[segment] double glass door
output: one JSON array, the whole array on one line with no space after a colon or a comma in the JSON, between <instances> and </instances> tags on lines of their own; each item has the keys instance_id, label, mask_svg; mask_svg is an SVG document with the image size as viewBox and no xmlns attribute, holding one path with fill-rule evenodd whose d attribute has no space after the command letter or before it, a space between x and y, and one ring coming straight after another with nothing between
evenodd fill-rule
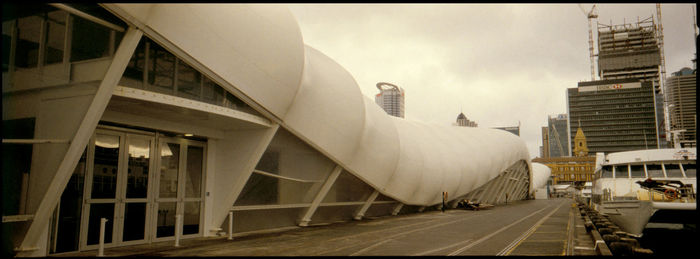
<instances>
[{"instance_id":1,"label":"double glass door","mask_svg":"<svg viewBox=\"0 0 700 259\"><path fill-rule=\"evenodd\" d=\"M173 238L175 227L175 215L183 215L183 234L195 235L201 233L201 222L202 181L204 170L204 143L183 139L162 137L158 134L141 134L102 129L97 129L88 148L88 170L86 180L81 232L81 250L96 249L99 241L101 217L107 219L105 231L105 247L109 247L150 242L154 240Z\"/></svg>"}]
</instances>

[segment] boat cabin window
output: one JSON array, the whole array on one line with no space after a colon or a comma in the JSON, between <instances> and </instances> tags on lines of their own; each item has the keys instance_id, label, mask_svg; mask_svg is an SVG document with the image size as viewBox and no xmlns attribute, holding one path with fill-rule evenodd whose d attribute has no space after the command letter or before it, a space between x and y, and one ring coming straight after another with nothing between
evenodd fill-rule
<instances>
[{"instance_id":1,"label":"boat cabin window","mask_svg":"<svg viewBox=\"0 0 700 259\"><path fill-rule=\"evenodd\" d=\"M665 177L664 175L660 164L650 164L646 165L646 166L649 179L650 178L661 178Z\"/></svg>"},{"instance_id":2,"label":"boat cabin window","mask_svg":"<svg viewBox=\"0 0 700 259\"><path fill-rule=\"evenodd\" d=\"M615 166L615 178L619 178L620 179L629 177L628 172L628 166L626 165L618 165L620 166Z\"/></svg>"},{"instance_id":3,"label":"boat cabin window","mask_svg":"<svg viewBox=\"0 0 700 259\"><path fill-rule=\"evenodd\" d=\"M603 166L601 170L601 177L599 178L612 178L612 167L610 166Z\"/></svg>"},{"instance_id":4,"label":"boat cabin window","mask_svg":"<svg viewBox=\"0 0 700 259\"><path fill-rule=\"evenodd\" d=\"M696 178L696 164L694 163L690 163L692 164L682 164L684 170L687 178Z\"/></svg>"},{"instance_id":5,"label":"boat cabin window","mask_svg":"<svg viewBox=\"0 0 700 259\"><path fill-rule=\"evenodd\" d=\"M643 165L632 165L630 166L631 171L630 171L632 179L633 178L645 178L646 176L645 174Z\"/></svg>"},{"instance_id":6,"label":"boat cabin window","mask_svg":"<svg viewBox=\"0 0 700 259\"><path fill-rule=\"evenodd\" d=\"M683 177L680 168L679 164L664 164L664 165L666 172L667 177L676 177L680 178Z\"/></svg>"}]
</instances>

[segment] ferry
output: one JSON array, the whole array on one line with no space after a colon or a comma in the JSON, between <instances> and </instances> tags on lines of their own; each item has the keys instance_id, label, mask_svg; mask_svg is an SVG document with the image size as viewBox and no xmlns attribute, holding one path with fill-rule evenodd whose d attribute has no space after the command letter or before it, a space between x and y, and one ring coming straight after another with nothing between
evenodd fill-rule
<instances>
[{"instance_id":1,"label":"ferry","mask_svg":"<svg viewBox=\"0 0 700 259\"><path fill-rule=\"evenodd\" d=\"M696 148L668 148L619 152L607 154L601 153L596 153L596 166L590 203L592 208L605 215L623 231L639 239L646 228L663 228L674 229L695 228L696 204Z\"/></svg>"}]
</instances>

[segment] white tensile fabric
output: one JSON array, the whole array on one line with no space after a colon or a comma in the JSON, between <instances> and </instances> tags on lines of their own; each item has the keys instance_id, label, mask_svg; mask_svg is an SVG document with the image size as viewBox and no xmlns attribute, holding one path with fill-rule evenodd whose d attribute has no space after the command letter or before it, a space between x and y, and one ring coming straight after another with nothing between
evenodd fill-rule
<instances>
[{"instance_id":1,"label":"white tensile fabric","mask_svg":"<svg viewBox=\"0 0 700 259\"><path fill-rule=\"evenodd\" d=\"M532 167L532 183L534 189L541 188L545 187L548 180L551 175L551 169L547 166L543 164L537 163L531 163Z\"/></svg>"},{"instance_id":2,"label":"white tensile fabric","mask_svg":"<svg viewBox=\"0 0 700 259\"><path fill-rule=\"evenodd\" d=\"M493 179L510 166L521 160L530 164L526 144L517 136L503 130L436 125L389 116L369 98L363 95L353 77L341 66L320 52L304 44L300 29L292 14L281 5L201 4L103 4L106 8L143 31L148 36L168 47L182 58L196 65L201 72L215 79L227 90L244 95L273 117L286 129L383 194L408 205L433 205L441 202L443 190L455 198L466 194Z\"/></svg>"}]
</instances>

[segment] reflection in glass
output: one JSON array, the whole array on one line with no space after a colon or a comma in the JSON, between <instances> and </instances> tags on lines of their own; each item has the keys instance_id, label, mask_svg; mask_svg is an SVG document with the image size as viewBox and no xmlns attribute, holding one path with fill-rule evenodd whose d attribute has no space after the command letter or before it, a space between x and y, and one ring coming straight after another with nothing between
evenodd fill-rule
<instances>
[{"instance_id":1,"label":"reflection in glass","mask_svg":"<svg viewBox=\"0 0 700 259\"><path fill-rule=\"evenodd\" d=\"M110 55L109 50L110 29L77 16L72 16L72 23L73 23L70 58L70 62L106 57Z\"/></svg>"},{"instance_id":2,"label":"reflection in glass","mask_svg":"<svg viewBox=\"0 0 700 259\"><path fill-rule=\"evenodd\" d=\"M60 252L77 251L79 247L78 243L80 231L80 220L82 209L84 180L86 169L86 151L84 151L68 183L61 196L59 216L56 239L56 248L55 252Z\"/></svg>"},{"instance_id":3,"label":"reflection in glass","mask_svg":"<svg viewBox=\"0 0 700 259\"><path fill-rule=\"evenodd\" d=\"M203 80L203 101L212 104L218 105L222 105L224 93L224 89L219 86L208 78L204 77Z\"/></svg>"},{"instance_id":4,"label":"reflection in glass","mask_svg":"<svg viewBox=\"0 0 700 259\"><path fill-rule=\"evenodd\" d=\"M175 143L163 143L161 153L160 179L159 182L159 198L173 198L177 197L178 174L179 162L179 155L180 145Z\"/></svg>"},{"instance_id":5,"label":"reflection in glass","mask_svg":"<svg viewBox=\"0 0 700 259\"><path fill-rule=\"evenodd\" d=\"M661 165L659 164L646 164L648 176L650 178L663 178L664 176Z\"/></svg>"},{"instance_id":6,"label":"reflection in glass","mask_svg":"<svg viewBox=\"0 0 700 259\"><path fill-rule=\"evenodd\" d=\"M124 241L140 240L144 239L145 235L146 209L146 203L125 203L124 219L123 240Z\"/></svg>"},{"instance_id":7,"label":"reflection in glass","mask_svg":"<svg viewBox=\"0 0 700 259\"><path fill-rule=\"evenodd\" d=\"M102 217L107 219L105 230L104 243L112 243L112 233L114 218L114 203L108 203L104 204L90 204L89 219L88 228L87 245L99 244L100 220Z\"/></svg>"},{"instance_id":8,"label":"reflection in glass","mask_svg":"<svg viewBox=\"0 0 700 259\"><path fill-rule=\"evenodd\" d=\"M615 166L615 178L619 178L617 179L624 178L628 178L628 167L627 165L623 165L621 166Z\"/></svg>"},{"instance_id":9,"label":"reflection in glass","mask_svg":"<svg viewBox=\"0 0 700 259\"><path fill-rule=\"evenodd\" d=\"M184 209L183 230L183 235L191 234L195 234L199 233L200 211L200 202L199 201L195 202L185 202L184 204L185 211Z\"/></svg>"},{"instance_id":10,"label":"reflection in glass","mask_svg":"<svg viewBox=\"0 0 700 259\"><path fill-rule=\"evenodd\" d=\"M129 138L128 154L129 152L128 165L128 172L127 181L126 198L147 198L148 177L149 173L150 139L135 138Z\"/></svg>"},{"instance_id":11,"label":"reflection in glass","mask_svg":"<svg viewBox=\"0 0 700 259\"><path fill-rule=\"evenodd\" d=\"M66 20L67 12L58 10L60 11L54 11L47 13L47 36L45 58L45 63L48 64L61 63L63 60L65 36L66 25Z\"/></svg>"},{"instance_id":12,"label":"reflection in glass","mask_svg":"<svg viewBox=\"0 0 700 259\"><path fill-rule=\"evenodd\" d=\"M178 60L178 72L177 76L178 80L177 87L177 95L186 98L190 99L199 100L201 88L200 83L201 78L201 74L182 60Z\"/></svg>"},{"instance_id":13,"label":"reflection in glass","mask_svg":"<svg viewBox=\"0 0 700 259\"><path fill-rule=\"evenodd\" d=\"M187 146L187 166L185 182L185 197L189 198L192 197L201 197L201 185L202 181L203 161L203 148L196 146Z\"/></svg>"},{"instance_id":14,"label":"reflection in glass","mask_svg":"<svg viewBox=\"0 0 700 259\"><path fill-rule=\"evenodd\" d=\"M163 237L174 236L175 228L176 202L162 202L158 204L157 224L156 237Z\"/></svg>"},{"instance_id":15,"label":"reflection in glass","mask_svg":"<svg viewBox=\"0 0 700 259\"><path fill-rule=\"evenodd\" d=\"M175 61L175 56L156 44L151 44L149 56L150 60L148 75L148 81L155 91L167 94L174 94L174 83Z\"/></svg>"},{"instance_id":16,"label":"reflection in glass","mask_svg":"<svg viewBox=\"0 0 700 259\"><path fill-rule=\"evenodd\" d=\"M100 134L98 133L95 137L95 151L92 186L91 198L95 199L102 198L115 198L116 190L119 153L119 147L120 137L118 136Z\"/></svg>"},{"instance_id":17,"label":"reflection in glass","mask_svg":"<svg viewBox=\"0 0 700 259\"><path fill-rule=\"evenodd\" d=\"M694 163L690 164L684 164L682 165L685 172L686 177L689 178L696 178L696 164Z\"/></svg>"},{"instance_id":18,"label":"reflection in glass","mask_svg":"<svg viewBox=\"0 0 700 259\"><path fill-rule=\"evenodd\" d=\"M612 170L611 166L603 166L601 170L601 178L612 178Z\"/></svg>"},{"instance_id":19,"label":"reflection in glass","mask_svg":"<svg viewBox=\"0 0 700 259\"><path fill-rule=\"evenodd\" d=\"M634 178L646 178L644 170L643 165L631 165L631 177Z\"/></svg>"},{"instance_id":20,"label":"reflection in glass","mask_svg":"<svg viewBox=\"0 0 700 259\"><path fill-rule=\"evenodd\" d=\"M144 74L145 60L145 49L146 41L143 37L139 42L135 51L128 63L127 66L119 83L119 85L123 86L136 88L143 89Z\"/></svg>"},{"instance_id":21,"label":"reflection in glass","mask_svg":"<svg viewBox=\"0 0 700 259\"><path fill-rule=\"evenodd\" d=\"M664 165L666 172L667 177L679 177L677 178L683 177L680 168L681 167L677 164L664 164Z\"/></svg>"},{"instance_id":22,"label":"reflection in glass","mask_svg":"<svg viewBox=\"0 0 700 259\"><path fill-rule=\"evenodd\" d=\"M15 55L15 67L28 68L36 67L38 63L39 46L41 25L44 20L38 16L29 16L17 19L18 36Z\"/></svg>"}]
</instances>

